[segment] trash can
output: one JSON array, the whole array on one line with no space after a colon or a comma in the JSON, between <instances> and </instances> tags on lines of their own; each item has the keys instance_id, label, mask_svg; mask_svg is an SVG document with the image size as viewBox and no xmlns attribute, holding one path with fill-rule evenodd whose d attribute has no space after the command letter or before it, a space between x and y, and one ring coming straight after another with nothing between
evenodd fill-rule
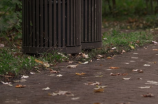
<instances>
[{"instance_id":1,"label":"trash can","mask_svg":"<svg viewBox=\"0 0 158 104\"><path fill-rule=\"evenodd\" d=\"M23 43L22 45L23 53L40 53L51 52L55 50L66 53L79 53L81 50L81 0L22 0L23 4Z\"/></svg>"},{"instance_id":2,"label":"trash can","mask_svg":"<svg viewBox=\"0 0 158 104\"><path fill-rule=\"evenodd\" d=\"M102 19L102 0L81 0L81 6L82 6L81 8L82 12L81 10L82 16L82 22L81 20L82 24L81 25L82 31L81 35L82 49L86 49L99 48L102 46L101 29Z\"/></svg>"}]
</instances>

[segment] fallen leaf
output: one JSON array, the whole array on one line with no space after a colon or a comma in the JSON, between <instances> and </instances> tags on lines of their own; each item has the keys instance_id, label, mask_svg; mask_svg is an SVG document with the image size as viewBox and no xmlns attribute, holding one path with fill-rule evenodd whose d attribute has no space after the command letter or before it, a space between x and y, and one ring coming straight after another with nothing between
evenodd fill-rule
<instances>
[{"instance_id":1,"label":"fallen leaf","mask_svg":"<svg viewBox=\"0 0 158 104\"><path fill-rule=\"evenodd\" d=\"M138 70L138 73L143 73L143 70Z\"/></svg>"},{"instance_id":2,"label":"fallen leaf","mask_svg":"<svg viewBox=\"0 0 158 104\"><path fill-rule=\"evenodd\" d=\"M111 69L119 69L119 67L108 67Z\"/></svg>"},{"instance_id":3,"label":"fallen leaf","mask_svg":"<svg viewBox=\"0 0 158 104\"><path fill-rule=\"evenodd\" d=\"M3 48L5 45L4 44L0 44L0 48Z\"/></svg>"},{"instance_id":4,"label":"fallen leaf","mask_svg":"<svg viewBox=\"0 0 158 104\"><path fill-rule=\"evenodd\" d=\"M144 64L144 66L151 66L148 64Z\"/></svg>"},{"instance_id":5,"label":"fallen leaf","mask_svg":"<svg viewBox=\"0 0 158 104\"><path fill-rule=\"evenodd\" d=\"M75 97L71 98L71 100L77 100L81 98L79 97Z\"/></svg>"},{"instance_id":6,"label":"fallen leaf","mask_svg":"<svg viewBox=\"0 0 158 104\"><path fill-rule=\"evenodd\" d=\"M154 97L154 94L148 93L150 94L144 94L143 97Z\"/></svg>"},{"instance_id":7,"label":"fallen leaf","mask_svg":"<svg viewBox=\"0 0 158 104\"><path fill-rule=\"evenodd\" d=\"M42 90L46 90L44 91L49 90L51 89L48 87L44 88L42 88Z\"/></svg>"},{"instance_id":8,"label":"fallen leaf","mask_svg":"<svg viewBox=\"0 0 158 104\"><path fill-rule=\"evenodd\" d=\"M130 80L132 78L123 78L123 80Z\"/></svg>"},{"instance_id":9,"label":"fallen leaf","mask_svg":"<svg viewBox=\"0 0 158 104\"><path fill-rule=\"evenodd\" d=\"M75 68L79 65L68 65L67 68Z\"/></svg>"},{"instance_id":10,"label":"fallen leaf","mask_svg":"<svg viewBox=\"0 0 158 104\"><path fill-rule=\"evenodd\" d=\"M73 96L75 95L68 91L56 91L58 92L49 93L48 95L52 96L63 95L69 96Z\"/></svg>"},{"instance_id":11,"label":"fallen leaf","mask_svg":"<svg viewBox=\"0 0 158 104\"><path fill-rule=\"evenodd\" d=\"M125 53L127 51L123 50L122 49L122 53Z\"/></svg>"},{"instance_id":12,"label":"fallen leaf","mask_svg":"<svg viewBox=\"0 0 158 104\"><path fill-rule=\"evenodd\" d=\"M10 86L14 86L10 83L12 82L5 82L1 81L2 84Z\"/></svg>"},{"instance_id":13,"label":"fallen leaf","mask_svg":"<svg viewBox=\"0 0 158 104\"><path fill-rule=\"evenodd\" d=\"M135 72L138 72L139 69L134 69L131 71Z\"/></svg>"},{"instance_id":14,"label":"fallen leaf","mask_svg":"<svg viewBox=\"0 0 158 104\"><path fill-rule=\"evenodd\" d=\"M81 75L85 75L85 73L81 72L83 73L76 73L76 75L83 76Z\"/></svg>"},{"instance_id":15,"label":"fallen leaf","mask_svg":"<svg viewBox=\"0 0 158 104\"><path fill-rule=\"evenodd\" d=\"M157 44L157 42L156 41L152 41L153 44Z\"/></svg>"},{"instance_id":16,"label":"fallen leaf","mask_svg":"<svg viewBox=\"0 0 158 104\"><path fill-rule=\"evenodd\" d=\"M58 74L57 77L62 77L64 75Z\"/></svg>"},{"instance_id":17,"label":"fallen leaf","mask_svg":"<svg viewBox=\"0 0 158 104\"><path fill-rule=\"evenodd\" d=\"M20 78L24 78L25 79L30 77L28 76L26 76L24 75Z\"/></svg>"},{"instance_id":18,"label":"fallen leaf","mask_svg":"<svg viewBox=\"0 0 158 104\"><path fill-rule=\"evenodd\" d=\"M88 61L85 61L87 62L81 63L82 64L88 64Z\"/></svg>"},{"instance_id":19,"label":"fallen leaf","mask_svg":"<svg viewBox=\"0 0 158 104\"><path fill-rule=\"evenodd\" d=\"M142 87L138 87L141 89L147 89L152 87L150 86L146 86Z\"/></svg>"},{"instance_id":20,"label":"fallen leaf","mask_svg":"<svg viewBox=\"0 0 158 104\"><path fill-rule=\"evenodd\" d=\"M96 85L100 85L102 83L98 82L89 82L87 83L83 83L86 85L94 85L92 86Z\"/></svg>"},{"instance_id":21,"label":"fallen leaf","mask_svg":"<svg viewBox=\"0 0 158 104\"><path fill-rule=\"evenodd\" d=\"M88 58L89 58L88 54L84 54L83 52L82 57L87 59Z\"/></svg>"},{"instance_id":22,"label":"fallen leaf","mask_svg":"<svg viewBox=\"0 0 158 104\"><path fill-rule=\"evenodd\" d=\"M39 60L35 59L35 62L39 63L48 68L49 66L50 68L50 64L46 63L48 62L43 62Z\"/></svg>"},{"instance_id":23,"label":"fallen leaf","mask_svg":"<svg viewBox=\"0 0 158 104\"><path fill-rule=\"evenodd\" d=\"M19 84L14 87L18 88L25 88L25 85L21 85Z\"/></svg>"},{"instance_id":24,"label":"fallen leaf","mask_svg":"<svg viewBox=\"0 0 158 104\"><path fill-rule=\"evenodd\" d=\"M104 88L94 88L94 92L97 93L103 93L104 92Z\"/></svg>"},{"instance_id":25,"label":"fallen leaf","mask_svg":"<svg viewBox=\"0 0 158 104\"><path fill-rule=\"evenodd\" d=\"M14 80L12 81L16 83L21 82L26 82L26 79L21 79L19 80Z\"/></svg>"},{"instance_id":26,"label":"fallen leaf","mask_svg":"<svg viewBox=\"0 0 158 104\"><path fill-rule=\"evenodd\" d=\"M97 58L103 58L105 56L101 55L97 55Z\"/></svg>"},{"instance_id":27,"label":"fallen leaf","mask_svg":"<svg viewBox=\"0 0 158 104\"><path fill-rule=\"evenodd\" d=\"M124 63L128 65L130 63Z\"/></svg>"},{"instance_id":28,"label":"fallen leaf","mask_svg":"<svg viewBox=\"0 0 158 104\"><path fill-rule=\"evenodd\" d=\"M107 57L107 59L112 59L112 57Z\"/></svg>"},{"instance_id":29,"label":"fallen leaf","mask_svg":"<svg viewBox=\"0 0 158 104\"><path fill-rule=\"evenodd\" d=\"M50 73L59 73L59 71L53 70L51 70Z\"/></svg>"},{"instance_id":30,"label":"fallen leaf","mask_svg":"<svg viewBox=\"0 0 158 104\"><path fill-rule=\"evenodd\" d=\"M117 49L115 48L117 47L114 47L110 49L114 50Z\"/></svg>"},{"instance_id":31,"label":"fallen leaf","mask_svg":"<svg viewBox=\"0 0 158 104\"><path fill-rule=\"evenodd\" d=\"M146 81L148 82L144 84L149 84L158 85L158 82L154 81Z\"/></svg>"},{"instance_id":32,"label":"fallen leaf","mask_svg":"<svg viewBox=\"0 0 158 104\"><path fill-rule=\"evenodd\" d=\"M34 72L30 72L31 75L32 73L32 75L36 73Z\"/></svg>"},{"instance_id":33,"label":"fallen leaf","mask_svg":"<svg viewBox=\"0 0 158 104\"><path fill-rule=\"evenodd\" d=\"M153 49L153 51L158 51L158 49Z\"/></svg>"},{"instance_id":34,"label":"fallen leaf","mask_svg":"<svg viewBox=\"0 0 158 104\"><path fill-rule=\"evenodd\" d=\"M131 49L135 49L135 47L133 45L129 45Z\"/></svg>"}]
</instances>

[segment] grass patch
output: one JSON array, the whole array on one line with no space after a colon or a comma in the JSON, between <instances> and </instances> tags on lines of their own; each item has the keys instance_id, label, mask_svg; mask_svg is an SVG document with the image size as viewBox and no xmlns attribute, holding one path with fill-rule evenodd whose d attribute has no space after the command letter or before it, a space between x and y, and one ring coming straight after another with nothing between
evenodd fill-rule
<instances>
[{"instance_id":1,"label":"grass patch","mask_svg":"<svg viewBox=\"0 0 158 104\"><path fill-rule=\"evenodd\" d=\"M132 46L134 50L135 47L138 47L144 45L146 43L150 43L152 41L153 37L153 35L148 32L142 31L131 32L127 33L128 32L122 32L116 29L114 29L108 32L105 32L103 36L103 45L105 48L106 46L108 50L109 49L113 47L116 47L116 49L123 48L127 50L128 50L132 49Z\"/></svg>"},{"instance_id":2,"label":"grass patch","mask_svg":"<svg viewBox=\"0 0 158 104\"><path fill-rule=\"evenodd\" d=\"M9 49L0 49L0 61L1 59L0 64L0 70L1 68L0 73L1 75L5 74L12 73L16 75L18 75L21 70L28 70L32 68L36 65L35 60L34 62L35 58L34 57L23 55L24 56L19 55L21 56L16 55L18 56L15 55L17 54L15 50Z\"/></svg>"}]
</instances>

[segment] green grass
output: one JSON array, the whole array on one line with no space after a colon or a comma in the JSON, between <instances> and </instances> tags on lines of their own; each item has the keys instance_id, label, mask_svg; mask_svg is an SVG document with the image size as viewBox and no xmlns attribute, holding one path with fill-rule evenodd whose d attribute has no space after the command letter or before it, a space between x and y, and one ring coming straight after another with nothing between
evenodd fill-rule
<instances>
[{"instance_id":1,"label":"green grass","mask_svg":"<svg viewBox=\"0 0 158 104\"><path fill-rule=\"evenodd\" d=\"M0 64L0 74L3 75L1 74L6 74L10 72L14 74L18 75L21 70L27 70L33 68L33 66L37 65L36 64L34 60L36 59L34 57L23 55L25 56L14 56L14 53L17 53L13 50L9 49L0 49L0 61L1 59Z\"/></svg>"},{"instance_id":2,"label":"green grass","mask_svg":"<svg viewBox=\"0 0 158 104\"><path fill-rule=\"evenodd\" d=\"M150 43L152 41L153 37L154 36L149 33L144 31L129 32L129 33L119 31L119 30L114 29L108 32L105 32L103 36L103 46L106 47L113 48L111 47L122 48L129 49L132 47L130 46L136 47L144 45L146 43Z\"/></svg>"}]
</instances>

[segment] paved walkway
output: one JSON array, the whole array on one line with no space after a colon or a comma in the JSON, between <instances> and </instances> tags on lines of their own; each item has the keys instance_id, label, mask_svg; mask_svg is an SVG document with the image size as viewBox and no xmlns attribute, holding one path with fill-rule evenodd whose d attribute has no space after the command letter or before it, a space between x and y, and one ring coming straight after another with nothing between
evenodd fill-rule
<instances>
[{"instance_id":1,"label":"paved walkway","mask_svg":"<svg viewBox=\"0 0 158 104\"><path fill-rule=\"evenodd\" d=\"M75 68L67 68L68 63L62 63L58 66L62 69L59 74L53 74L48 71L44 71L30 76L25 82L14 83L12 87L6 85L0 84L0 104L158 104L158 45L150 45L136 50L113 57L113 59L102 59L98 61L97 60L85 65L80 64ZM14 88L18 84L26 85L25 88ZM82 71L86 75L76 75L76 73L82 73ZM48 90L41 90L47 87L51 88ZM60 74L64 76L56 77ZM63 92L68 91L70 92Z\"/></svg>"}]
</instances>

